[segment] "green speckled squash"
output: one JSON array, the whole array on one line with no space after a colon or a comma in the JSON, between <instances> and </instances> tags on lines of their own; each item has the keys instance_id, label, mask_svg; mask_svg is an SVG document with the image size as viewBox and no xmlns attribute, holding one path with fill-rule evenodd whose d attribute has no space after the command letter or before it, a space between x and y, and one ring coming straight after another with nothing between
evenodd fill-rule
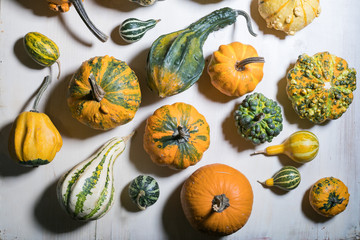
<instances>
[{"instance_id":1,"label":"green speckled squash","mask_svg":"<svg viewBox=\"0 0 360 240\"><path fill-rule=\"evenodd\" d=\"M114 200L114 184L113 167L116 159L125 149L126 143L133 134L131 134L125 137L114 137L107 142L94 154L90 157L74 167L62 176L58 182L57 189L57 194L60 204L72 218L83 221L96 220L105 215L112 207Z\"/></svg>"},{"instance_id":2,"label":"green speckled squash","mask_svg":"<svg viewBox=\"0 0 360 240\"><path fill-rule=\"evenodd\" d=\"M68 87L68 95L67 102L73 117L82 123L92 128L102 130L107 130L127 123L133 119L140 105L141 99L141 93L139 83L137 77L130 67L124 62L108 56L102 57L94 57L83 63L78 71L73 76Z\"/></svg>"},{"instance_id":3,"label":"green speckled squash","mask_svg":"<svg viewBox=\"0 0 360 240\"><path fill-rule=\"evenodd\" d=\"M155 27L156 25L160 20L156 20L152 19L144 21L134 18L129 18L122 22L122 23L119 29L120 37L121 35L122 39L129 43L132 43L138 41L144 36L147 31Z\"/></svg>"},{"instance_id":4,"label":"green speckled squash","mask_svg":"<svg viewBox=\"0 0 360 240\"><path fill-rule=\"evenodd\" d=\"M273 138L281 132L283 127L282 122L283 121L281 109L277 102L267 98L261 93L254 93L248 96L243 100L234 113L235 122L238 129L239 134L246 139L251 141L254 144L258 144L266 142L271 142Z\"/></svg>"},{"instance_id":5,"label":"green speckled squash","mask_svg":"<svg viewBox=\"0 0 360 240\"><path fill-rule=\"evenodd\" d=\"M180 93L192 86L200 77L203 71L205 63L202 48L204 43L211 32L218 30L236 22L236 17L240 15L245 16L250 33L254 34L251 29L249 16L245 12L228 8L222 8L211 13L195 22L186 28L182 30L160 36L151 46L147 61L147 82L150 89L158 94L162 98Z\"/></svg>"},{"instance_id":6,"label":"green speckled squash","mask_svg":"<svg viewBox=\"0 0 360 240\"><path fill-rule=\"evenodd\" d=\"M299 173L298 169L292 166L284 166L270 178L268 179L264 182L259 182L269 187L275 186L283 190L289 191L294 189L300 184L301 178L300 171Z\"/></svg>"},{"instance_id":7,"label":"green speckled squash","mask_svg":"<svg viewBox=\"0 0 360 240\"><path fill-rule=\"evenodd\" d=\"M349 199L350 195L347 187L341 180L333 177L327 177L320 179L315 183L314 183L310 190L309 194L309 198L310 204L317 213L326 217L332 217L344 211L349 203Z\"/></svg>"},{"instance_id":8,"label":"green speckled squash","mask_svg":"<svg viewBox=\"0 0 360 240\"><path fill-rule=\"evenodd\" d=\"M136 205L140 210L144 210L148 207L152 205L158 200L160 193L160 191L159 186L157 182L153 177L145 175L140 175L133 180L132 180L129 186L129 195L131 199Z\"/></svg>"},{"instance_id":9,"label":"green speckled squash","mask_svg":"<svg viewBox=\"0 0 360 240\"><path fill-rule=\"evenodd\" d=\"M353 99L353 92L356 88L356 70L349 68L347 62L343 59L327 52L321 52L311 57L305 54L299 56L295 65L287 74L287 93L289 98L296 113L303 119L307 119L316 124L322 123L327 120L338 119L347 110Z\"/></svg>"}]
</instances>

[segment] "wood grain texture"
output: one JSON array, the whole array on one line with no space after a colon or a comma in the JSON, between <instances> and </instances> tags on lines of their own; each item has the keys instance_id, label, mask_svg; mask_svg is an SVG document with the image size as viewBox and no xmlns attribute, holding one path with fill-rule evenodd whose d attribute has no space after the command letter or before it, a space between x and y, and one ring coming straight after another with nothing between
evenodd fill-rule
<instances>
[{"instance_id":1,"label":"wood grain texture","mask_svg":"<svg viewBox=\"0 0 360 240\"><path fill-rule=\"evenodd\" d=\"M329 0L321 2L322 13L313 22L294 36L289 36L267 27L257 10L257 0L240 1L236 0L211 1L193 0L175 0L159 1L150 7L140 7L135 3L112 0L86 0L84 5L89 15L100 29L111 36L107 43L102 43L91 34L73 9L66 13L59 15L47 10L46 0L0 0L0 207L0 239L215 239L192 229L181 210L180 189L185 179L201 166L218 162L226 164L239 170L250 180L254 193L254 202L252 214L243 229L223 239L360 239L360 152L359 143L360 95L359 90L355 90L353 103L340 119L316 125L299 118L292 108L285 91L286 83L285 76L301 53L312 55L325 50L347 60L349 66L360 71L360 34L359 19L360 0L339 1ZM255 39L247 32L244 19L240 19L233 25L211 34L204 45L204 55L207 59L221 45L236 41L254 46L260 55L265 58L264 77L255 90L277 101L282 107L284 118L284 130L271 143L280 143L297 130L310 130L318 136L320 143L319 155L311 162L301 165L294 163L285 156L249 156L253 151L263 149L271 144L267 143L255 147L237 134L232 114L237 106L245 97L231 98L222 94L211 85L209 77L205 70L198 82L183 93L164 99L159 98L147 88L145 68L147 53L152 43L159 35L181 29L209 13L222 7L230 7L247 11L251 14L254 31L259 34ZM126 62L138 75L142 94L142 103L133 121L125 125L106 132L92 130L73 119L66 103L66 87L72 75L80 66L82 62L92 57L108 54ZM56 197L56 184L61 175L92 154L108 139L129 134L133 129L138 132L115 164L114 171L116 193L114 206L108 214L99 220L86 223L73 221L61 208ZM204 115L210 126L210 146L199 163L182 171L177 171L155 165L142 147L145 121L158 107L180 101L191 104ZM52 74L54 80L38 108L50 117L63 137L63 147L50 164L32 169L17 166L6 151L11 124L19 113L30 109L34 94L47 74ZM308 201L310 186L319 179L328 176L340 178L349 188L350 200L347 209L337 216L329 219L320 216L313 211ZM63 76L56 82L57 66L44 68L36 64L26 53L21 40L30 31L38 31L49 37L59 46ZM161 193L158 202L145 211L138 211L127 195L128 183L139 174L151 175L158 181ZM284 165L297 166L302 176L301 184L294 190L286 193L276 189L265 188L258 183L270 176ZM122 21L130 17L145 19L155 18L161 20L153 30L148 32L138 43L127 44L119 37L118 28Z\"/></svg>"}]
</instances>

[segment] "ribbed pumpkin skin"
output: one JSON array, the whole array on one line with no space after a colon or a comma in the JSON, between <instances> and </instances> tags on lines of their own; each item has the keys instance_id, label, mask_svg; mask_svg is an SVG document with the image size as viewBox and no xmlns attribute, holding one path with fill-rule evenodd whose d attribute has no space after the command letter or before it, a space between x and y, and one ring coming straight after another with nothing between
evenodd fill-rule
<instances>
[{"instance_id":1,"label":"ribbed pumpkin skin","mask_svg":"<svg viewBox=\"0 0 360 240\"><path fill-rule=\"evenodd\" d=\"M319 180L311 187L309 195L309 200L311 205L316 212L326 217L331 217L336 215L344 211L348 205L350 194L348 193L348 189L346 185L339 179L332 177L326 177Z\"/></svg>"},{"instance_id":2,"label":"ribbed pumpkin skin","mask_svg":"<svg viewBox=\"0 0 360 240\"><path fill-rule=\"evenodd\" d=\"M151 158L154 163L176 169L183 169L195 164L200 161L204 152L208 149L210 142L210 129L205 117L198 112L193 106L183 103L174 103L176 104L162 106L154 112L154 114L147 119L144 136L144 148ZM187 137L179 137L179 127L182 127Z\"/></svg>"},{"instance_id":3,"label":"ribbed pumpkin skin","mask_svg":"<svg viewBox=\"0 0 360 240\"><path fill-rule=\"evenodd\" d=\"M237 14L235 10L228 8L223 8L213 12L190 25L189 27L182 30L160 36L151 46L147 61L147 83L151 90L156 92L161 98L181 93L193 85L200 77L203 71L205 64L202 49L204 43L210 33L226 26L232 24L236 21Z\"/></svg>"},{"instance_id":4,"label":"ribbed pumpkin skin","mask_svg":"<svg viewBox=\"0 0 360 240\"><path fill-rule=\"evenodd\" d=\"M120 36L127 42L132 43L138 41L144 36L147 31L155 27L157 23L159 20L150 19L145 21L140 20L135 18L127 18L121 25L119 29Z\"/></svg>"},{"instance_id":5,"label":"ribbed pumpkin skin","mask_svg":"<svg viewBox=\"0 0 360 240\"><path fill-rule=\"evenodd\" d=\"M60 54L58 46L50 39L44 35L40 33L36 32L30 32L25 35L24 40L24 45L27 52L31 58L39 64L43 66L50 66L55 63L60 56Z\"/></svg>"},{"instance_id":6,"label":"ribbed pumpkin skin","mask_svg":"<svg viewBox=\"0 0 360 240\"><path fill-rule=\"evenodd\" d=\"M256 49L250 45L246 45L239 42L234 42L227 45L221 45L218 50L213 53L208 68L208 73L211 79L212 85L225 95L232 96L241 96L247 93L252 92L263 77L263 67L264 63L253 63L245 65L243 70L237 69L236 64L242 60L252 57L258 57Z\"/></svg>"},{"instance_id":7,"label":"ribbed pumpkin skin","mask_svg":"<svg viewBox=\"0 0 360 240\"><path fill-rule=\"evenodd\" d=\"M322 123L326 121L339 118L347 110L353 99L353 92L356 88L356 73L355 69L348 68L347 62L343 59L327 52L318 53L311 57L305 54L300 55L294 67L287 73L287 93L289 98L296 113L303 119L307 119L316 124Z\"/></svg>"},{"instance_id":8,"label":"ribbed pumpkin skin","mask_svg":"<svg viewBox=\"0 0 360 240\"><path fill-rule=\"evenodd\" d=\"M141 96L140 87L136 75L126 63L108 56L102 57L95 57L84 62L79 69L73 76L68 87L68 97L67 102L73 117L82 123L92 128L102 130L107 130L127 123L133 119L141 103ZM89 78L91 72L93 74L97 83L106 93L103 99L99 102L95 100L91 97L91 87L89 83Z\"/></svg>"},{"instance_id":9,"label":"ribbed pumpkin skin","mask_svg":"<svg viewBox=\"0 0 360 240\"><path fill-rule=\"evenodd\" d=\"M158 199L160 195L160 192L159 185L155 179L153 177L145 175L140 175L137 177L132 181L131 182L129 186L129 195L131 199L141 210L145 210L148 207L154 204Z\"/></svg>"},{"instance_id":10,"label":"ribbed pumpkin skin","mask_svg":"<svg viewBox=\"0 0 360 240\"><path fill-rule=\"evenodd\" d=\"M57 189L57 193L58 199L61 205L72 218L83 221L94 220L98 219L105 215L112 207L114 200L114 185L113 168L115 160L125 149L125 138L115 137L106 142L94 155L80 163L63 175L58 182Z\"/></svg>"},{"instance_id":11,"label":"ribbed pumpkin skin","mask_svg":"<svg viewBox=\"0 0 360 240\"><path fill-rule=\"evenodd\" d=\"M317 156L319 149L319 142L316 135L309 131L298 131L290 136L287 141L288 141L288 144L285 144L285 149L286 155L287 155L292 159L297 162L302 163L308 162L312 160Z\"/></svg>"},{"instance_id":12,"label":"ribbed pumpkin skin","mask_svg":"<svg viewBox=\"0 0 360 240\"><path fill-rule=\"evenodd\" d=\"M272 184L277 187L284 190L289 191L294 189L300 184L301 178L300 172L294 167L292 166L284 166L284 167L274 174L271 180ZM268 180L265 182L267 185Z\"/></svg>"},{"instance_id":13,"label":"ribbed pumpkin skin","mask_svg":"<svg viewBox=\"0 0 360 240\"><path fill-rule=\"evenodd\" d=\"M17 161L20 165L32 167L47 164L53 160L56 154L62 148L62 139L60 134L48 116L44 113L32 112L22 112L13 123L9 138L8 147L10 155L13 159Z\"/></svg>"},{"instance_id":14,"label":"ribbed pumpkin skin","mask_svg":"<svg viewBox=\"0 0 360 240\"><path fill-rule=\"evenodd\" d=\"M320 12L319 0L258 0L258 9L261 16L265 19L267 23L267 27L272 28L283 31L290 35L294 35L298 31L302 29L312 22L315 18L319 16Z\"/></svg>"},{"instance_id":15,"label":"ribbed pumpkin skin","mask_svg":"<svg viewBox=\"0 0 360 240\"><path fill-rule=\"evenodd\" d=\"M245 176L237 170L229 166L222 164L210 164L202 167L195 171L185 182L182 187L180 196L183 210L186 217L192 226L196 229L206 233L217 235L229 235L241 229L246 223L251 214L253 202L253 193L251 185ZM217 212L212 209L213 198L224 193L229 200L229 206L221 212Z\"/></svg>"}]
</instances>

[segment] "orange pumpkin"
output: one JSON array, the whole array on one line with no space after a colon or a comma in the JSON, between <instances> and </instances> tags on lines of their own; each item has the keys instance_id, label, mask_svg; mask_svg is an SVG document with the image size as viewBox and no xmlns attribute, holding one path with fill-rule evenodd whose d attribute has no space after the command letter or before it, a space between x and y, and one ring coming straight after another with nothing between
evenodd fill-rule
<instances>
[{"instance_id":1,"label":"orange pumpkin","mask_svg":"<svg viewBox=\"0 0 360 240\"><path fill-rule=\"evenodd\" d=\"M181 191L181 202L184 213L191 225L196 229L210 234L221 235L229 235L239 230L244 226L251 214L253 202L253 193L252 188L247 178L239 171L229 166L222 164L212 164L201 167L188 178L183 185Z\"/></svg>"},{"instance_id":2,"label":"orange pumpkin","mask_svg":"<svg viewBox=\"0 0 360 240\"><path fill-rule=\"evenodd\" d=\"M264 59L258 56L256 49L250 45L246 45L239 42L234 42L227 45L221 45L218 50L214 52L208 66L208 73L210 76L212 85L225 95L232 96L241 96L247 93L252 92L263 77L263 71Z\"/></svg>"},{"instance_id":3,"label":"orange pumpkin","mask_svg":"<svg viewBox=\"0 0 360 240\"><path fill-rule=\"evenodd\" d=\"M144 147L154 163L176 169L183 169L195 164L201 160L203 154L208 148L210 143L209 126L204 117L191 105L179 102L172 105L165 105L156 110L153 115L148 118L146 124L144 138Z\"/></svg>"}]
</instances>

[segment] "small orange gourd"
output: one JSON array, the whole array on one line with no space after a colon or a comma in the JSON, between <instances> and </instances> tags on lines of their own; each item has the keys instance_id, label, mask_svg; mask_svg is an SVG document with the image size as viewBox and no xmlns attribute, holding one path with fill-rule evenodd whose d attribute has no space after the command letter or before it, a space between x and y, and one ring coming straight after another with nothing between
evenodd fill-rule
<instances>
[{"instance_id":1,"label":"small orange gourd","mask_svg":"<svg viewBox=\"0 0 360 240\"><path fill-rule=\"evenodd\" d=\"M207 69L210 76L212 85L225 95L238 97L253 91L257 85L263 78L263 74L264 58L258 56L256 49L252 46L243 44L239 42L234 42L227 45L221 45L218 50L214 52Z\"/></svg>"},{"instance_id":2,"label":"small orange gourd","mask_svg":"<svg viewBox=\"0 0 360 240\"><path fill-rule=\"evenodd\" d=\"M184 213L191 225L196 229L206 233L217 235L229 235L241 229L246 223L251 214L253 202L253 193L252 188L248 180L242 173L235 169L224 164L212 164L201 167L188 178L183 185L181 191L181 202Z\"/></svg>"}]
</instances>

